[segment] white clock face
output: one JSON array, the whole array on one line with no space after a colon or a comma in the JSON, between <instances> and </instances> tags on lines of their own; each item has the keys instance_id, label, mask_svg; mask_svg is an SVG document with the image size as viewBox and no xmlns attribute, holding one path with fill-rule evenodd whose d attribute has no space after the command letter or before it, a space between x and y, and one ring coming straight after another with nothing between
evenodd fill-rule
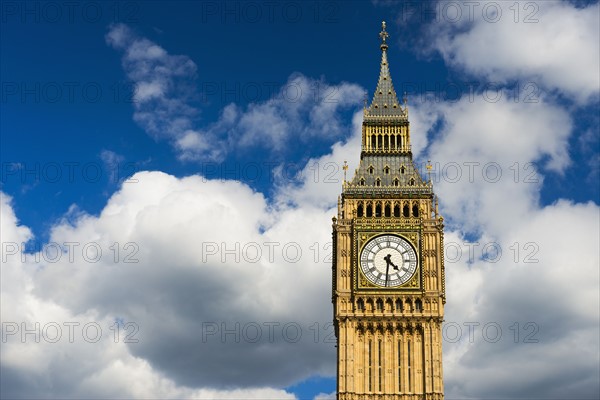
<instances>
[{"instance_id":1,"label":"white clock face","mask_svg":"<svg viewBox=\"0 0 600 400\"><path fill-rule=\"evenodd\" d=\"M388 234L375 237L364 246L360 255L360 266L363 273L368 280L376 285L384 287L394 287L399 286L405 283L415 274L417 266L417 258L415 250L409 242L399 236Z\"/></svg>"}]
</instances>

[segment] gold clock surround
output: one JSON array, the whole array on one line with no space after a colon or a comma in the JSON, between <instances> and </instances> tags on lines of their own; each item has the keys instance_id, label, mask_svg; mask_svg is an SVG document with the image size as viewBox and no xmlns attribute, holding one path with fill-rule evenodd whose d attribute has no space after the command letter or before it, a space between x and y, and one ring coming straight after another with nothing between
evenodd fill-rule
<instances>
[{"instance_id":1,"label":"gold clock surround","mask_svg":"<svg viewBox=\"0 0 600 400\"><path fill-rule=\"evenodd\" d=\"M367 291L371 290L384 291L388 291L392 292L400 290L420 290L422 287L422 280L420 264L421 255L420 236L420 231L377 231L361 230L357 228L354 234L356 246L353 248L357 250L353 254L353 265L352 269L353 283L353 287L356 292L363 290ZM412 245L415 250L417 258L417 265L416 270L412 277L405 283L399 286L391 287L383 287L372 283L365 277L360 266L360 256L365 245L372 239L385 234L400 236Z\"/></svg>"}]
</instances>

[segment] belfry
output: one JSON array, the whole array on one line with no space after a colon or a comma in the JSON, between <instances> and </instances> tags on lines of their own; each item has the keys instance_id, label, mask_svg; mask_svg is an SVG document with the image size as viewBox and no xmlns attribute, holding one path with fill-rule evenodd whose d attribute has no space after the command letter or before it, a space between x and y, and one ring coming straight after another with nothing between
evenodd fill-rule
<instances>
[{"instance_id":1,"label":"belfry","mask_svg":"<svg viewBox=\"0 0 600 400\"><path fill-rule=\"evenodd\" d=\"M434 400L443 399L442 350L442 325L445 300L445 277L443 251L443 218L439 214L431 180L424 179L413 161L410 140L410 130L406 100L400 103L392 82L387 55L389 34L383 21L380 35L382 52L379 80L370 105L364 109L360 163L350 181L344 180L338 203L338 216L333 218L333 239L332 294L335 332L337 340L337 398L341 400L361 399Z\"/></svg>"}]
</instances>

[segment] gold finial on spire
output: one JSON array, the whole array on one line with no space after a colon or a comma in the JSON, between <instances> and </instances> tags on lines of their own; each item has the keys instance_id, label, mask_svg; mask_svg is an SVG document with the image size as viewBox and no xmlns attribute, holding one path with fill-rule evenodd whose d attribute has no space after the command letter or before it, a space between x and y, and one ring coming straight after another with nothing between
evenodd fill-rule
<instances>
[{"instance_id":1,"label":"gold finial on spire","mask_svg":"<svg viewBox=\"0 0 600 400\"><path fill-rule=\"evenodd\" d=\"M389 36L388 32L386 30L386 22L384 21L382 21L382 30L379 35L382 41L381 48L383 50L387 49L388 46L387 45L386 41Z\"/></svg>"},{"instance_id":2,"label":"gold finial on spire","mask_svg":"<svg viewBox=\"0 0 600 400\"><path fill-rule=\"evenodd\" d=\"M348 161L344 160L344 164L342 168L343 168L344 174L344 184L346 181L346 176L348 168L347 162Z\"/></svg>"},{"instance_id":3,"label":"gold finial on spire","mask_svg":"<svg viewBox=\"0 0 600 400\"><path fill-rule=\"evenodd\" d=\"M430 185L431 183L431 173L432 167L431 162L429 159L428 162L426 166L426 168L428 172L428 178Z\"/></svg>"}]
</instances>

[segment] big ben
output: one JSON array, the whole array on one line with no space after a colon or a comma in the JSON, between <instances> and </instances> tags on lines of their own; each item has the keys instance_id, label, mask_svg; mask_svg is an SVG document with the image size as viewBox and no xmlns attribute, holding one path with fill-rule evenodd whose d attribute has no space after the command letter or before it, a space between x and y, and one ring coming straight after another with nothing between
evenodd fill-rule
<instances>
[{"instance_id":1,"label":"big ben","mask_svg":"<svg viewBox=\"0 0 600 400\"><path fill-rule=\"evenodd\" d=\"M443 399L442 350L442 327L445 298L443 243L443 219L439 214L431 180L422 177L412 157L407 101L401 104L393 86L387 56L389 35L383 22L380 35L382 53L379 79L371 103L364 108L360 164L350 181L344 181L338 204L338 215L333 220L333 293L334 323L337 342L337 398L341 400L362 399Z\"/></svg>"}]
</instances>

